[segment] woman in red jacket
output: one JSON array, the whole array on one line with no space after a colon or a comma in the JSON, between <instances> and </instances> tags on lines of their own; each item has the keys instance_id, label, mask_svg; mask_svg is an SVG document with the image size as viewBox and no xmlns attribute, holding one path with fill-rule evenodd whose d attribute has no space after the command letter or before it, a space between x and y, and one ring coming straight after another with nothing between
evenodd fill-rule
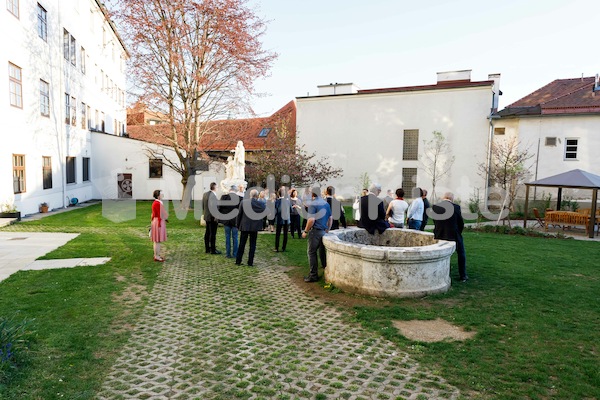
<instances>
[{"instance_id":1,"label":"woman in red jacket","mask_svg":"<svg viewBox=\"0 0 600 400\"><path fill-rule=\"evenodd\" d=\"M168 214L162 202L163 194L160 189L153 192L154 201L152 205L151 228L151 240L153 241L154 253L154 261L162 262L165 260L160 256L161 248L161 242L166 241L167 237L166 226L166 222L168 222Z\"/></svg>"}]
</instances>

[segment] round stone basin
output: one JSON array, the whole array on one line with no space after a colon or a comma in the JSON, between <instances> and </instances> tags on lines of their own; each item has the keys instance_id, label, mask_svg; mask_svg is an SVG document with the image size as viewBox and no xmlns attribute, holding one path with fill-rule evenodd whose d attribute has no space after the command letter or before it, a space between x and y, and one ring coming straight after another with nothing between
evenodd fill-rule
<instances>
[{"instance_id":1,"label":"round stone basin","mask_svg":"<svg viewBox=\"0 0 600 400\"><path fill-rule=\"evenodd\" d=\"M372 235L362 228L349 228L347 229L335 230L324 236L323 240L327 253L327 267L324 272L326 281L347 292L382 297L420 297L430 294L446 292L450 286L450 258L455 249L455 242L435 239L432 233L405 229L389 228L382 234L376 233Z\"/></svg>"}]
</instances>

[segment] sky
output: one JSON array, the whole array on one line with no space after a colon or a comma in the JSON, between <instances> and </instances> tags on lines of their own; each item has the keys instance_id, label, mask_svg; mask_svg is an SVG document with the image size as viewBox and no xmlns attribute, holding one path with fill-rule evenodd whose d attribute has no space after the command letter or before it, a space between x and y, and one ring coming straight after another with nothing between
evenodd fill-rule
<instances>
[{"instance_id":1,"label":"sky","mask_svg":"<svg viewBox=\"0 0 600 400\"><path fill-rule=\"evenodd\" d=\"M600 56L597 43L600 6L597 0L504 0L491 2L483 0L425 0L417 1L395 0L306 0L298 1L276 0L249 0L248 5L254 9L258 16L268 21L266 33L262 39L263 47L279 54L270 72L270 76L256 82L255 89L262 94L252 102L254 110L260 116L270 115L294 98L318 94L317 86L332 83L352 83L363 89L435 84L438 72L462 70L472 70L471 79L475 81L487 80L488 74L500 73L501 109L556 79L594 76L600 72Z\"/></svg>"}]
</instances>

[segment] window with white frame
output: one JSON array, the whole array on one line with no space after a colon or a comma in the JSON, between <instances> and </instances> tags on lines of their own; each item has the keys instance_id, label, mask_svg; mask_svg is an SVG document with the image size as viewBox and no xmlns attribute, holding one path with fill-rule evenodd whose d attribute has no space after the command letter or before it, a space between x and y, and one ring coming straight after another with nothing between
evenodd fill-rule
<instances>
[{"instance_id":1,"label":"window with white frame","mask_svg":"<svg viewBox=\"0 0 600 400\"><path fill-rule=\"evenodd\" d=\"M15 17L19 18L19 0L7 0L7 10L12 13Z\"/></svg>"},{"instance_id":2,"label":"window with white frame","mask_svg":"<svg viewBox=\"0 0 600 400\"><path fill-rule=\"evenodd\" d=\"M80 68L82 73L85 74L86 72L86 53L84 47L81 47L80 50Z\"/></svg>"},{"instance_id":3,"label":"window with white frame","mask_svg":"<svg viewBox=\"0 0 600 400\"><path fill-rule=\"evenodd\" d=\"M565 141L565 152L564 159L567 160L577 160L578 143L578 139L576 138L566 138Z\"/></svg>"},{"instance_id":4,"label":"window with white frame","mask_svg":"<svg viewBox=\"0 0 600 400\"><path fill-rule=\"evenodd\" d=\"M70 122L72 126L76 126L76 99L75 97L71 97L70 104L70 109L71 107L70 114L71 120Z\"/></svg>"},{"instance_id":5,"label":"window with white frame","mask_svg":"<svg viewBox=\"0 0 600 400\"><path fill-rule=\"evenodd\" d=\"M43 39L45 41L47 41L47 12L38 2L37 6L38 28L38 33L39 37Z\"/></svg>"},{"instance_id":6,"label":"window with white frame","mask_svg":"<svg viewBox=\"0 0 600 400\"><path fill-rule=\"evenodd\" d=\"M87 116L86 114L87 110L86 105L84 102L81 102L80 111L80 125L82 129L86 129L87 120Z\"/></svg>"},{"instance_id":7,"label":"window with white frame","mask_svg":"<svg viewBox=\"0 0 600 400\"><path fill-rule=\"evenodd\" d=\"M40 80L40 114L43 116L48 117L50 116L49 105L49 84L43 80Z\"/></svg>"},{"instance_id":8,"label":"window with white frame","mask_svg":"<svg viewBox=\"0 0 600 400\"><path fill-rule=\"evenodd\" d=\"M13 184L14 194L23 193L26 191L25 180L26 175L25 172L25 155L19 154L13 154Z\"/></svg>"},{"instance_id":9,"label":"window with white frame","mask_svg":"<svg viewBox=\"0 0 600 400\"><path fill-rule=\"evenodd\" d=\"M22 108L23 104L22 93L22 72L21 68L9 62L9 81L10 103L11 105L17 107Z\"/></svg>"},{"instance_id":10,"label":"window with white frame","mask_svg":"<svg viewBox=\"0 0 600 400\"><path fill-rule=\"evenodd\" d=\"M77 66L77 46L76 39L70 34L68 30L63 29L63 55L66 60L70 61L72 65Z\"/></svg>"}]
</instances>

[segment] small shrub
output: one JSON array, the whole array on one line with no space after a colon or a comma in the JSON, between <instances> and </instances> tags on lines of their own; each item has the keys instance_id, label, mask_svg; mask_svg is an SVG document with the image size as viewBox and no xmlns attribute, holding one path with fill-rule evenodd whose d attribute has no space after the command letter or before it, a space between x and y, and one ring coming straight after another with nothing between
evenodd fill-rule
<instances>
[{"instance_id":1,"label":"small shrub","mask_svg":"<svg viewBox=\"0 0 600 400\"><path fill-rule=\"evenodd\" d=\"M26 336L28 333L25 328L33 321L25 319L21 321L17 321L14 316L9 318L5 317L0 317L0 382L5 383L11 370L15 369L22 358L24 352L27 348L26 343Z\"/></svg>"}]
</instances>

